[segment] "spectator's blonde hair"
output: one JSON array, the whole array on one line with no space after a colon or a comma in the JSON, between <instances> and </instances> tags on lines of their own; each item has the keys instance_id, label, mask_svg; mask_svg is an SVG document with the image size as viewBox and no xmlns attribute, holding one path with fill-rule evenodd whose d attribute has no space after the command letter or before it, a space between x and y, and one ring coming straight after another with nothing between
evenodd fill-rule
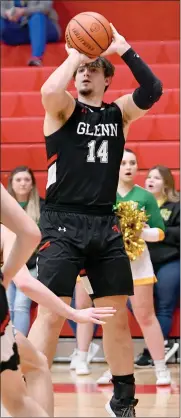
<instances>
[{"instance_id":1,"label":"spectator's blonde hair","mask_svg":"<svg viewBox=\"0 0 181 418\"><path fill-rule=\"evenodd\" d=\"M174 178L171 171L168 167L160 165L156 165L149 170L147 177L148 177L149 173L154 170L158 170L163 180L164 184L164 193L167 199L167 201L174 202L178 202L180 199L179 193L176 191Z\"/></svg>"},{"instance_id":2,"label":"spectator's blonde hair","mask_svg":"<svg viewBox=\"0 0 181 418\"><path fill-rule=\"evenodd\" d=\"M17 200L17 198L12 186L13 177L18 173L23 172L27 172L31 176L32 184L32 189L29 194L27 204L25 208L26 213L37 223L38 223L40 216L40 200L37 188L36 181L33 171L28 167L26 166L18 166L11 172L8 181L8 186L7 188L9 193Z\"/></svg>"}]
</instances>

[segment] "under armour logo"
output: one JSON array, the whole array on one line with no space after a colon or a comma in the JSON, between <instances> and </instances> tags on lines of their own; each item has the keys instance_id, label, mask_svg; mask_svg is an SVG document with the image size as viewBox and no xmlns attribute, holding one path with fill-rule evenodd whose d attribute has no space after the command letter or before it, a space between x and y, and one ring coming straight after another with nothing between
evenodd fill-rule
<instances>
[{"instance_id":1,"label":"under armour logo","mask_svg":"<svg viewBox=\"0 0 181 418\"><path fill-rule=\"evenodd\" d=\"M63 227L59 227L58 230L59 231L61 231L66 232L66 228L65 227L61 228Z\"/></svg>"}]
</instances>

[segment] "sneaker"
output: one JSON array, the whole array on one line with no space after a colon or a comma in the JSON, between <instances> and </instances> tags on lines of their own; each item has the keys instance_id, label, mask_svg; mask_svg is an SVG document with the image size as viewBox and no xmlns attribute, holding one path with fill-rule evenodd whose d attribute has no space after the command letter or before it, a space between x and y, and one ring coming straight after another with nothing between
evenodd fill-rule
<instances>
[{"instance_id":1,"label":"sneaker","mask_svg":"<svg viewBox=\"0 0 181 418\"><path fill-rule=\"evenodd\" d=\"M134 362L135 368L150 368L154 366L154 364L149 352L148 349L145 348L143 351L143 353L140 353L137 357Z\"/></svg>"},{"instance_id":2,"label":"sneaker","mask_svg":"<svg viewBox=\"0 0 181 418\"><path fill-rule=\"evenodd\" d=\"M69 368L71 369L69 370L74 370L76 369L77 359L78 361L77 349L74 349L74 350L71 356L70 355L71 360Z\"/></svg>"},{"instance_id":3,"label":"sneaker","mask_svg":"<svg viewBox=\"0 0 181 418\"><path fill-rule=\"evenodd\" d=\"M135 408L133 408L137 405L138 401L139 400L134 399L127 405L119 400L120 399L117 399L113 396L111 400L106 403L105 408L109 415L113 417L127 417L132 418L136 417Z\"/></svg>"},{"instance_id":4,"label":"sneaker","mask_svg":"<svg viewBox=\"0 0 181 418\"><path fill-rule=\"evenodd\" d=\"M179 343L173 343L166 341L165 342L165 363L167 363L170 358L178 351L179 347Z\"/></svg>"},{"instance_id":5,"label":"sneaker","mask_svg":"<svg viewBox=\"0 0 181 418\"><path fill-rule=\"evenodd\" d=\"M112 375L110 370L108 370L103 373L103 375L95 382L99 385L104 385L111 384Z\"/></svg>"},{"instance_id":6,"label":"sneaker","mask_svg":"<svg viewBox=\"0 0 181 418\"><path fill-rule=\"evenodd\" d=\"M164 386L165 385L170 385L171 383L171 377L169 369L166 367L163 369L159 370L155 370L157 380L156 381L156 385Z\"/></svg>"},{"instance_id":7,"label":"sneaker","mask_svg":"<svg viewBox=\"0 0 181 418\"><path fill-rule=\"evenodd\" d=\"M99 350L99 345L93 342L92 341L89 347L87 361L89 363L91 362Z\"/></svg>"},{"instance_id":8,"label":"sneaker","mask_svg":"<svg viewBox=\"0 0 181 418\"><path fill-rule=\"evenodd\" d=\"M99 350L99 345L92 342L89 347L89 349L87 359L87 363L89 364L93 359ZM69 357L71 358L70 367L69 365L70 370L75 370L76 368L77 362L79 361L78 352L77 354L77 349L74 349L73 354Z\"/></svg>"},{"instance_id":9,"label":"sneaker","mask_svg":"<svg viewBox=\"0 0 181 418\"><path fill-rule=\"evenodd\" d=\"M30 59L28 63L28 66L34 66L38 67L42 66L42 62L41 59L35 57L35 58Z\"/></svg>"},{"instance_id":10,"label":"sneaker","mask_svg":"<svg viewBox=\"0 0 181 418\"><path fill-rule=\"evenodd\" d=\"M87 375L91 373L90 367L89 366L87 362L82 360L78 359L76 366L76 369L75 370L77 375Z\"/></svg>"}]
</instances>

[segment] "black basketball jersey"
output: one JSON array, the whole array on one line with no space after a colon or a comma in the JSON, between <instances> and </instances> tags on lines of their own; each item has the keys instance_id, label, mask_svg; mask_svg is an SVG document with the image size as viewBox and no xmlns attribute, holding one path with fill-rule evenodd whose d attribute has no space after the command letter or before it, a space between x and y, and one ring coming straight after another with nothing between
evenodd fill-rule
<instances>
[{"instance_id":1,"label":"black basketball jersey","mask_svg":"<svg viewBox=\"0 0 181 418\"><path fill-rule=\"evenodd\" d=\"M122 157L125 143L123 131L122 115L120 109L115 103L109 104L103 104L101 108L86 105L76 101L76 105L73 113L64 126L54 133L45 138L48 162L48 179L46 189L46 206L53 205L59 206L64 205L79 207L83 207L88 210L95 207L103 211L107 207L112 207L116 200L116 195L119 173L120 164Z\"/></svg>"}]
</instances>

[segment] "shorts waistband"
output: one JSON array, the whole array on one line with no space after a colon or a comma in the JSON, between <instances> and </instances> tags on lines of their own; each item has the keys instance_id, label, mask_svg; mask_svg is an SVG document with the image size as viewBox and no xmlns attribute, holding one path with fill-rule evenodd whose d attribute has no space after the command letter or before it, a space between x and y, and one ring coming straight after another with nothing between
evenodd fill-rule
<instances>
[{"instance_id":1,"label":"shorts waistband","mask_svg":"<svg viewBox=\"0 0 181 418\"><path fill-rule=\"evenodd\" d=\"M104 216L106 215L111 216L109 215L114 215L114 213L112 205L103 206L103 207L94 206L88 207L90 206L76 205L71 205L63 204L59 205L49 204L45 204L43 208L43 211L50 211L61 212L72 213L88 215Z\"/></svg>"}]
</instances>

